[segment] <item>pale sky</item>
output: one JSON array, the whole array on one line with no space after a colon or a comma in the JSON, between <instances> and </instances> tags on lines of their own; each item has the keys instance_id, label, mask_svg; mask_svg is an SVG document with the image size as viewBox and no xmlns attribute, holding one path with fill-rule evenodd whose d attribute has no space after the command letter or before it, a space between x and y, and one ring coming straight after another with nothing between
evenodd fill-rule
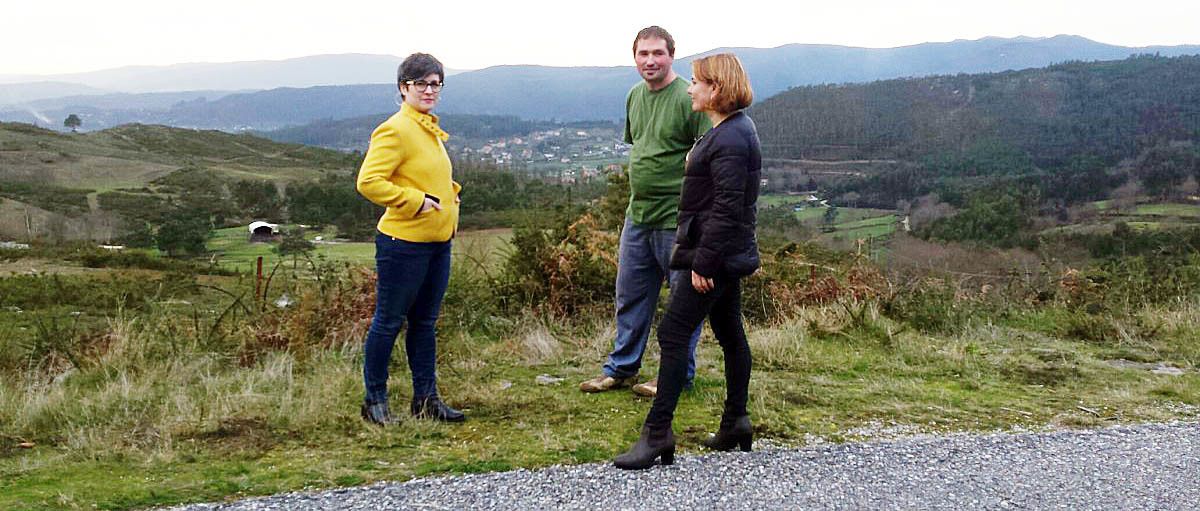
<instances>
[{"instance_id":1,"label":"pale sky","mask_svg":"<svg viewBox=\"0 0 1200 511\"><path fill-rule=\"evenodd\" d=\"M0 19L0 74L52 74L87 71L131 65L272 60L331 53L370 53L403 56L416 50L432 53L451 69L475 69L499 64L582 65L631 65L631 39L641 27L658 23L674 35L680 57L719 47L772 47L792 43L830 44L876 48L984 37L1079 35L1104 43L1126 46L1200 44L1200 0L1083 1L1077 0L845 0L823 1L694 0L688 2L604 0L586 2L538 0L350 0L315 2L304 0L202 0L191 2L164 0L5 0Z\"/></svg>"}]
</instances>

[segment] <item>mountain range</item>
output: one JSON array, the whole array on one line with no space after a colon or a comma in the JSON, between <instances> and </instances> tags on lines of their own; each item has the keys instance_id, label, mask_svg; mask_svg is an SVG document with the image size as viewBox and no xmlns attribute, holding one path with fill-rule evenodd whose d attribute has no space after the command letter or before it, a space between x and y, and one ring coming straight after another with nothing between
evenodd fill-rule
<instances>
[{"instance_id":1,"label":"mountain range","mask_svg":"<svg viewBox=\"0 0 1200 511\"><path fill-rule=\"evenodd\" d=\"M228 130L268 130L326 119L343 119L395 110L395 87L390 80L399 57L370 55L327 55L286 61L180 65L157 68L127 68L68 76L40 77L57 83L60 90L74 79L89 87L114 88L133 80L142 93L74 95L0 106L0 119L55 125L72 112L84 119L84 129L98 129L133 122ZM877 49L824 45L794 44L771 48L720 48L676 59L675 68L683 76L690 76L690 62L700 56L727 51L738 54L751 77L758 101L793 87L829 83L853 83L907 77L1016 70L1072 61L1119 60L1133 54L1185 55L1200 54L1198 45L1131 48L1100 43L1077 36L1062 35L1048 38L986 38ZM533 120L620 120L624 115L624 95L639 78L632 66L600 67L525 66L496 66L450 75L438 112L513 116ZM203 94L188 92L172 104L160 91L190 91L207 89ZM24 97L34 97L32 84L25 83ZM269 89L249 92L228 92L237 89ZM320 80L333 85L306 86Z\"/></svg>"},{"instance_id":2,"label":"mountain range","mask_svg":"<svg viewBox=\"0 0 1200 511\"><path fill-rule=\"evenodd\" d=\"M0 75L0 92L8 86L19 85L29 86L31 82L52 82L72 85L106 93L178 92L204 89L221 90L263 90L281 87L303 87L385 82L390 80L403 57L371 54L328 54L272 61L250 61L219 63L187 63L162 66L129 66L89 72L40 76L20 75ZM454 75L459 70L447 69L447 75ZM49 92L36 99L55 97ZM4 94L0 93L0 104L6 100Z\"/></svg>"}]
</instances>

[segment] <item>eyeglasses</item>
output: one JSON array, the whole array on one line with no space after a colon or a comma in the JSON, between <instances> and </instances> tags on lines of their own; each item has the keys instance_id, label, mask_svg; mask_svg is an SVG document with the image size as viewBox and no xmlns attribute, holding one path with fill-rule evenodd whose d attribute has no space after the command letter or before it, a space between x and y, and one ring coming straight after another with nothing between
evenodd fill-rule
<instances>
[{"instance_id":1,"label":"eyeglasses","mask_svg":"<svg viewBox=\"0 0 1200 511\"><path fill-rule=\"evenodd\" d=\"M402 82L411 86L415 86L418 91L423 92L430 88L434 93L440 92L444 86L444 83L440 82L430 82L423 80L409 80Z\"/></svg>"}]
</instances>

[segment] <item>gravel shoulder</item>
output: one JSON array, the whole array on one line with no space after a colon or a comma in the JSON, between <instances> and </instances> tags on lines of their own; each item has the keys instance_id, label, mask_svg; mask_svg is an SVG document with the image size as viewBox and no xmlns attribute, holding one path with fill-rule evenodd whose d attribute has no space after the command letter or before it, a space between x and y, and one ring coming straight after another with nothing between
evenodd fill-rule
<instances>
[{"instance_id":1,"label":"gravel shoulder","mask_svg":"<svg viewBox=\"0 0 1200 511\"><path fill-rule=\"evenodd\" d=\"M318 492L292 493L228 503L185 506L174 510L205 510L534 509L626 510L657 509L1098 509L1195 509L1200 501L1200 423L1171 423L1112 427L1099 430L922 436L894 440L823 445L796 449L771 449L753 452L677 457L675 465L631 473L600 464L422 479Z\"/></svg>"}]
</instances>

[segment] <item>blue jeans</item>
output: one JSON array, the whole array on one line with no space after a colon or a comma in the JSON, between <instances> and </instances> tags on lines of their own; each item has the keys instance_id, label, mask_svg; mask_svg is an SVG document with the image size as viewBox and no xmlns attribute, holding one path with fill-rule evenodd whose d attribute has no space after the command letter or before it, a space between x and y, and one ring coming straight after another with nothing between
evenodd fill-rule
<instances>
[{"instance_id":1,"label":"blue jeans","mask_svg":"<svg viewBox=\"0 0 1200 511\"><path fill-rule=\"evenodd\" d=\"M616 378L635 376L639 371L661 289L668 275L673 283L677 279L690 279L690 272L669 270L669 261L675 238L675 229L655 229L639 226L626 217L620 240L617 278L616 283L616 323L617 329L614 348L603 368L604 375ZM689 341L688 360L686 378L689 386L694 377L695 369L695 351L700 335L702 325L696 328Z\"/></svg>"},{"instance_id":2,"label":"blue jeans","mask_svg":"<svg viewBox=\"0 0 1200 511\"><path fill-rule=\"evenodd\" d=\"M436 395L436 322L449 279L451 255L451 242L418 243L399 240L380 233L376 238L377 288L377 300L374 316L365 341L363 370L365 390L365 402L369 404L387 401L388 367L396 338L407 320L408 325L405 341L405 347L412 380L414 399Z\"/></svg>"}]
</instances>

